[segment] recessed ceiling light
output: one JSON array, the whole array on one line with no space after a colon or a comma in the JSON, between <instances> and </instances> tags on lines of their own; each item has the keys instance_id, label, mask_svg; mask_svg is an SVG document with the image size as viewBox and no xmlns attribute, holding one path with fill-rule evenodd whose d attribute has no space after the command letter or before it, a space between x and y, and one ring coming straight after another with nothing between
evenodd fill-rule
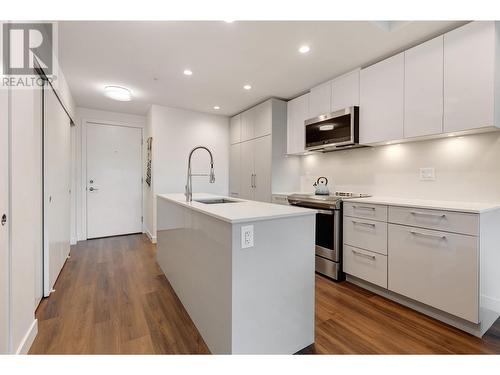
<instances>
[{"instance_id":1,"label":"recessed ceiling light","mask_svg":"<svg viewBox=\"0 0 500 375\"><path fill-rule=\"evenodd\" d=\"M233 20L226 20L224 22L228 23L232 23L235 21Z\"/></svg>"},{"instance_id":2,"label":"recessed ceiling light","mask_svg":"<svg viewBox=\"0 0 500 375\"><path fill-rule=\"evenodd\" d=\"M185 70L184 70L183 74L189 76L191 76L193 73L191 70L187 69Z\"/></svg>"},{"instance_id":3,"label":"recessed ceiling light","mask_svg":"<svg viewBox=\"0 0 500 375\"><path fill-rule=\"evenodd\" d=\"M112 99L119 101L130 101L131 99L131 93L129 89L123 87L117 86L106 86L104 89L105 95Z\"/></svg>"},{"instance_id":4,"label":"recessed ceiling light","mask_svg":"<svg viewBox=\"0 0 500 375\"><path fill-rule=\"evenodd\" d=\"M299 52L304 54L309 52L310 51L310 47L306 45L304 45L299 48Z\"/></svg>"},{"instance_id":5,"label":"recessed ceiling light","mask_svg":"<svg viewBox=\"0 0 500 375\"><path fill-rule=\"evenodd\" d=\"M214 106L213 109L215 110L219 110L220 108L220 106Z\"/></svg>"},{"instance_id":6,"label":"recessed ceiling light","mask_svg":"<svg viewBox=\"0 0 500 375\"><path fill-rule=\"evenodd\" d=\"M247 84L242 87L246 90L249 90L253 87L251 85Z\"/></svg>"}]
</instances>

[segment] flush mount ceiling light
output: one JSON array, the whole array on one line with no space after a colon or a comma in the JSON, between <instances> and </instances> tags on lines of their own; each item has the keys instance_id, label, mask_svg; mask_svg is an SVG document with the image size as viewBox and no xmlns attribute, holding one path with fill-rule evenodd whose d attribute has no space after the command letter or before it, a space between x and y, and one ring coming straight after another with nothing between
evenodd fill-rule
<instances>
[{"instance_id":1,"label":"flush mount ceiling light","mask_svg":"<svg viewBox=\"0 0 500 375\"><path fill-rule=\"evenodd\" d=\"M214 106L213 109L215 110L219 110L220 108L220 106Z\"/></svg>"},{"instance_id":2,"label":"flush mount ceiling light","mask_svg":"<svg viewBox=\"0 0 500 375\"><path fill-rule=\"evenodd\" d=\"M246 90L249 90L253 87L251 85L247 84L246 84L242 87Z\"/></svg>"},{"instance_id":3,"label":"flush mount ceiling light","mask_svg":"<svg viewBox=\"0 0 500 375\"><path fill-rule=\"evenodd\" d=\"M299 52L303 54L308 53L310 51L310 47L308 45L304 45L299 48Z\"/></svg>"},{"instance_id":4,"label":"flush mount ceiling light","mask_svg":"<svg viewBox=\"0 0 500 375\"><path fill-rule=\"evenodd\" d=\"M183 71L183 74L187 76L191 76L193 73L191 70L187 69Z\"/></svg>"},{"instance_id":5,"label":"flush mount ceiling light","mask_svg":"<svg viewBox=\"0 0 500 375\"><path fill-rule=\"evenodd\" d=\"M106 86L104 89L105 95L110 98L119 101L130 101L131 99L131 93L129 89L123 87L117 86Z\"/></svg>"}]
</instances>

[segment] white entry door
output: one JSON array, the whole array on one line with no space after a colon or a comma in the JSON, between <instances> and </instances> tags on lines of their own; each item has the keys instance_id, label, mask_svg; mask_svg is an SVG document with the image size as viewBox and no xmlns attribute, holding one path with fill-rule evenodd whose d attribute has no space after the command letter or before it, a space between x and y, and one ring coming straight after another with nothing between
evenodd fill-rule
<instances>
[{"instance_id":1,"label":"white entry door","mask_svg":"<svg viewBox=\"0 0 500 375\"><path fill-rule=\"evenodd\" d=\"M142 129L138 128L91 123L87 123L87 179L86 183L87 191L87 238L95 238L142 232Z\"/></svg>"},{"instance_id":2,"label":"white entry door","mask_svg":"<svg viewBox=\"0 0 500 375\"><path fill-rule=\"evenodd\" d=\"M8 351L9 323L8 319L9 297L9 287L8 283L9 277L9 255L8 238L9 232L8 201L9 177L8 170L9 158L8 109L8 90L4 89L0 89L0 219L2 222L0 225L0 354L6 354Z\"/></svg>"}]
</instances>

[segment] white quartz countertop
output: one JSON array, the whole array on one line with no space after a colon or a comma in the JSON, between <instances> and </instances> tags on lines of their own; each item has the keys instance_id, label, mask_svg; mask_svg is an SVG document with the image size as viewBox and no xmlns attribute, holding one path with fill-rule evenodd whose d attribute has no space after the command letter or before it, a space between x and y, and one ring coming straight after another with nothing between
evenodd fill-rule
<instances>
[{"instance_id":1,"label":"white quartz countertop","mask_svg":"<svg viewBox=\"0 0 500 375\"><path fill-rule=\"evenodd\" d=\"M178 193L171 194L158 194L158 198L164 199L230 223L237 223L275 219L280 218L315 214L316 210L291 206L274 204L255 201L244 200L235 198L201 193L197 193L193 194L193 202L186 202L184 194ZM207 204L195 201L202 199L215 199L222 198L237 201L236 203Z\"/></svg>"},{"instance_id":2,"label":"white quartz countertop","mask_svg":"<svg viewBox=\"0 0 500 375\"><path fill-rule=\"evenodd\" d=\"M493 210L500 209L500 203L469 202L465 201L428 200L421 199L401 198L373 196L372 197L360 198L355 198L345 199L344 202L352 202L363 203L378 204L392 206L397 206L417 208L422 208L451 211L473 213L484 213Z\"/></svg>"}]
</instances>

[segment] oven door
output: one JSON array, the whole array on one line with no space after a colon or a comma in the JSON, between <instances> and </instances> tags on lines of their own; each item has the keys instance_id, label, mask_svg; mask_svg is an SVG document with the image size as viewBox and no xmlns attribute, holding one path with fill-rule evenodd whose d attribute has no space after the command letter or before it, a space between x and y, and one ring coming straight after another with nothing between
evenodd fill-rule
<instances>
[{"instance_id":1,"label":"oven door","mask_svg":"<svg viewBox=\"0 0 500 375\"><path fill-rule=\"evenodd\" d=\"M340 262L340 232L339 228L340 212L339 210L317 210L316 219L316 255L336 262Z\"/></svg>"},{"instance_id":2,"label":"oven door","mask_svg":"<svg viewBox=\"0 0 500 375\"><path fill-rule=\"evenodd\" d=\"M328 147L343 147L353 145L358 143L358 107L349 107L349 108L311 119L305 121L305 128L306 150L316 150Z\"/></svg>"}]
</instances>

